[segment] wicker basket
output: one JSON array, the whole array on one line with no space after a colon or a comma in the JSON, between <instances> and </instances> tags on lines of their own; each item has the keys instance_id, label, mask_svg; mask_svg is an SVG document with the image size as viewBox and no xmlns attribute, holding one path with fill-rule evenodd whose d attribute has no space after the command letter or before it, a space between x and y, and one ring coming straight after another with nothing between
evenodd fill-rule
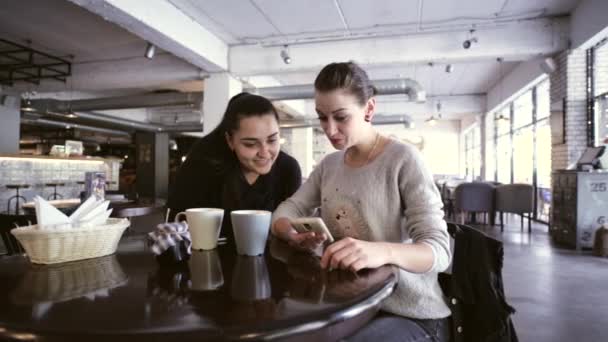
<instances>
[{"instance_id":1,"label":"wicker basket","mask_svg":"<svg viewBox=\"0 0 608 342\"><path fill-rule=\"evenodd\" d=\"M109 218L105 225L95 226L95 227L54 230L53 229L41 230L37 229L35 225L31 226L22 227L11 230L11 232L24 248L31 262L39 264L51 264L93 258L113 254L116 250L119 241L124 231L130 224L127 219L123 219Z\"/></svg>"}]
</instances>

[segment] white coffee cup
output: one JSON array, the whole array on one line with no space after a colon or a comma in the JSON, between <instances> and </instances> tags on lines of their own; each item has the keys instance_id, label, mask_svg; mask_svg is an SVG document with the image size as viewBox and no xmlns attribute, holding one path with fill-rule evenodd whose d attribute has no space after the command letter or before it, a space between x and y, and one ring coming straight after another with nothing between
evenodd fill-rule
<instances>
[{"instance_id":1,"label":"white coffee cup","mask_svg":"<svg viewBox=\"0 0 608 342\"><path fill-rule=\"evenodd\" d=\"M272 213L270 211L254 210L239 210L231 212L231 220L238 254L243 255L254 256L263 254L264 252L270 228L271 218Z\"/></svg>"},{"instance_id":2,"label":"white coffee cup","mask_svg":"<svg viewBox=\"0 0 608 342\"><path fill-rule=\"evenodd\" d=\"M218 240L222 225L224 210L215 208L191 208L177 214L175 220L177 223L182 215L186 215L186 220L188 224L192 242L192 248L196 250L209 250L217 247Z\"/></svg>"},{"instance_id":3,"label":"white coffee cup","mask_svg":"<svg viewBox=\"0 0 608 342\"><path fill-rule=\"evenodd\" d=\"M205 250L201 251L193 250L189 261L189 265L191 281L191 289L196 290L216 290L224 284L224 281L221 263L217 250Z\"/></svg>"}]
</instances>

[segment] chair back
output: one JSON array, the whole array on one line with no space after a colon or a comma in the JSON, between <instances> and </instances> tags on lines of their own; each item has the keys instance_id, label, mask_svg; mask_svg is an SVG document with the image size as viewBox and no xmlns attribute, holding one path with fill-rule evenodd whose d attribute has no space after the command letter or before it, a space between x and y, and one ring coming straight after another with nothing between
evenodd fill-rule
<instances>
[{"instance_id":1,"label":"chair back","mask_svg":"<svg viewBox=\"0 0 608 342\"><path fill-rule=\"evenodd\" d=\"M25 226L30 225L36 223L36 219L35 215L17 215L2 213L0 216L0 237L8 255L17 254L23 252L23 248L10 232L13 229L20 226Z\"/></svg>"},{"instance_id":2,"label":"chair back","mask_svg":"<svg viewBox=\"0 0 608 342\"><path fill-rule=\"evenodd\" d=\"M507 302L502 283L503 243L469 226L456 224L448 222L448 232L454 240L454 248L451 273L441 272L437 277L452 313L451 318L452 324L451 341L455 342L474 341L518 341L517 335L510 316L516 311Z\"/></svg>"},{"instance_id":3,"label":"chair back","mask_svg":"<svg viewBox=\"0 0 608 342\"><path fill-rule=\"evenodd\" d=\"M494 207L494 195L495 187L490 184L482 182L473 182L471 183L463 183L457 186L455 190L455 208L459 211L482 212L492 212Z\"/></svg>"},{"instance_id":4,"label":"chair back","mask_svg":"<svg viewBox=\"0 0 608 342\"><path fill-rule=\"evenodd\" d=\"M501 212L518 213L518 214L525 213L531 213L534 209L534 189L532 185L528 184L509 184L496 187L496 210Z\"/></svg>"}]
</instances>

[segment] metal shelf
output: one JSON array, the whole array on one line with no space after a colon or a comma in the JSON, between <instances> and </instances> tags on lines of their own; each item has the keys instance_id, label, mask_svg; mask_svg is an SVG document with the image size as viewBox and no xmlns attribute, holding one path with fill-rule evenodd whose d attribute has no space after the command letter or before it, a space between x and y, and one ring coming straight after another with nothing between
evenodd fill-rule
<instances>
[{"instance_id":1,"label":"metal shelf","mask_svg":"<svg viewBox=\"0 0 608 342\"><path fill-rule=\"evenodd\" d=\"M16 82L20 81L39 85L42 79L52 79L66 83L67 76L71 76L71 63L64 59L50 55L46 53L35 50L29 47L14 43L0 38L0 84L11 86Z\"/></svg>"}]
</instances>

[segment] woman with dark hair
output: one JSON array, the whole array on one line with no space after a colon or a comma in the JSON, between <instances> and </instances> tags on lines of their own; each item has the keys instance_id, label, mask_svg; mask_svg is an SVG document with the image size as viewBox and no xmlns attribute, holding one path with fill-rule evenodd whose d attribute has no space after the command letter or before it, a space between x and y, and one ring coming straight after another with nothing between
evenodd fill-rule
<instances>
[{"instance_id":1,"label":"woman with dark hair","mask_svg":"<svg viewBox=\"0 0 608 342\"><path fill-rule=\"evenodd\" d=\"M315 82L315 105L321 126L331 143L338 151L325 157L298 191L278 207L273 216L272 234L299 248L315 249L327 238L313 232L299 233L292 227L290 219L310 215L317 208L321 208L321 216L337 241L326 247L320 262L322 268L338 268L356 271L366 268L375 268L384 265L394 265L399 268L399 283L393 294L383 303L380 314L369 324L349 339L355 341L424 341L443 342L449 339L449 322L447 318L451 315L438 282L438 272L446 270L450 261L449 237L443 215L441 199L432 177L416 147L383 136L372 127L371 120L375 111L375 90L364 70L354 63L331 63L322 69Z\"/></svg>"},{"instance_id":2,"label":"woman with dark hair","mask_svg":"<svg viewBox=\"0 0 608 342\"><path fill-rule=\"evenodd\" d=\"M279 116L276 110L270 101L264 97L243 92L231 98L221 123L210 133L197 142L192 148L178 171L175 183L170 192L168 206L171 210L171 218L178 212L190 208L209 207L225 209L221 235L233 240L229 214L231 210L252 209L274 211L279 204L294 193L301 185L301 170L296 160L280 150Z\"/></svg>"}]
</instances>

